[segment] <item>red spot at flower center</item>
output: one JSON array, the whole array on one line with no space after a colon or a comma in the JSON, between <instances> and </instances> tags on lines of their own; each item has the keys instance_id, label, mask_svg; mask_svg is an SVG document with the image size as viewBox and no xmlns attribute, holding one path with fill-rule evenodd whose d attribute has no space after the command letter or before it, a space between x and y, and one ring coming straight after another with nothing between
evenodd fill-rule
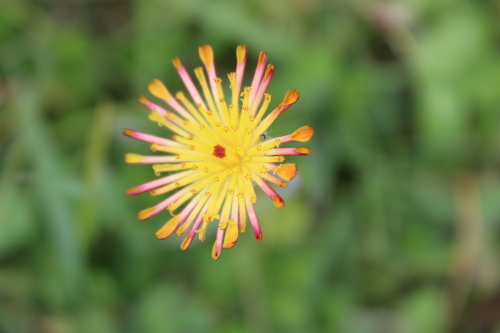
<instances>
[{"instance_id":1,"label":"red spot at flower center","mask_svg":"<svg viewBox=\"0 0 500 333\"><path fill-rule=\"evenodd\" d=\"M222 158L226 157L225 148L225 147L219 145L215 145L214 148L213 154L214 156L222 159Z\"/></svg>"}]
</instances>

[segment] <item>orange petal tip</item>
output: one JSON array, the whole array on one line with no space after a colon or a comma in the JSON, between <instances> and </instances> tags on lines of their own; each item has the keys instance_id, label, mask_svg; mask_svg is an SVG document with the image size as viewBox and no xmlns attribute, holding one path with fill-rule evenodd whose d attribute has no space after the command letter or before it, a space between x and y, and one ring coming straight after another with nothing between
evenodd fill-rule
<instances>
[{"instance_id":1,"label":"orange petal tip","mask_svg":"<svg viewBox=\"0 0 500 333\"><path fill-rule=\"evenodd\" d=\"M237 239L236 238L233 242L229 241L225 242L227 241L224 241L223 248L225 249L229 249L233 247L236 243Z\"/></svg>"},{"instance_id":2,"label":"orange petal tip","mask_svg":"<svg viewBox=\"0 0 500 333\"><path fill-rule=\"evenodd\" d=\"M223 244L223 248L228 249L233 247L236 243L238 239L238 226L237 222L233 221L228 224L227 230L226 230Z\"/></svg>"},{"instance_id":3,"label":"orange petal tip","mask_svg":"<svg viewBox=\"0 0 500 333\"><path fill-rule=\"evenodd\" d=\"M171 235L173 233L177 226L180 216L179 214L168 221L161 229L156 232L155 236L159 239L164 239Z\"/></svg>"},{"instance_id":4,"label":"orange petal tip","mask_svg":"<svg viewBox=\"0 0 500 333\"><path fill-rule=\"evenodd\" d=\"M204 45L199 47L199 55L203 63L210 69L212 68L213 60L213 50L210 45Z\"/></svg>"},{"instance_id":5,"label":"orange petal tip","mask_svg":"<svg viewBox=\"0 0 500 333\"><path fill-rule=\"evenodd\" d=\"M142 156L136 154L130 153L126 154L125 155L125 163L130 164L138 163L144 160L145 158Z\"/></svg>"},{"instance_id":6,"label":"orange petal tip","mask_svg":"<svg viewBox=\"0 0 500 333\"><path fill-rule=\"evenodd\" d=\"M297 168L296 164L290 163L288 164L283 164L279 166L279 167L275 169L274 173L279 175L283 180L289 181L291 180L296 176L297 172Z\"/></svg>"},{"instance_id":7,"label":"orange petal tip","mask_svg":"<svg viewBox=\"0 0 500 333\"><path fill-rule=\"evenodd\" d=\"M135 132L129 129L124 129L123 134L130 137L134 137L135 136Z\"/></svg>"},{"instance_id":8,"label":"orange petal tip","mask_svg":"<svg viewBox=\"0 0 500 333\"><path fill-rule=\"evenodd\" d=\"M246 58L246 54L247 50L245 45L239 45L237 48L236 52L237 56L237 63L240 65L244 62Z\"/></svg>"},{"instance_id":9,"label":"orange petal tip","mask_svg":"<svg viewBox=\"0 0 500 333\"><path fill-rule=\"evenodd\" d=\"M217 242L215 242L212 250L212 258L213 260L217 260L220 256L220 253L221 251L217 249Z\"/></svg>"},{"instance_id":10,"label":"orange petal tip","mask_svg":"<svg viewBox=\"0 0 500 333\"><path fill-rule=\"evenodd\" d=\"M181 250L185 251L188 248L192 241L194 235L192 234L190 234L184 239L180 247L181 249Z\"/></svg>"},{"instance_id":11,"label":"orange petal tip","mask_svg":"<svg viewBox=\"0 0 500 333\"><path fill-rule=\"evenodd\" d=\"M170 100L171 96L167 89L161 81L157 79L153 79L149 85L148 88L153 95L161 99Z\"/></svg>"},{"instance_id":12,"label":"orange petal tip","mask_svg":"<svg viewBox=\"0 0 500 333\"><path fill-rule=\"evenodd\" d=\"M304 126L298 129L290 135L290 138L296 141L301 142L306 142L310 140L314 133L314 131L311 127L307 126Z\"/></svg>"},{"instance_id":13,"label":"orange petal tip","mask_svg":"<svg viewBox=\"0 0 500 333\"><path fill-rule=\"evenodd\" d=\"M274 72L274 65L272 64L268 64L268 65L265 72L264 76L264 80L271 74Z\"/></svg>"},{"instance_id":14,"label":"orange petal tip","mask_svg":"<svg viewBox=\"0 0 500 333\"><path fill-rule=\"evenodd\" d=\"M266 61L267 57L267 52L263 50L262 50L259 55L258 64L258 66L263 66L265 61Z\"/></svg>"},{"instance_id":15,"label":"orange petal tip","mask_svg":"<svg viewBox=\"0 0 500 333\"><path fill-rule=\"evenodd\" d=\"M151 207L146 209L145 209L138 213L138 217L141 221L146 219L150 217L155 210L155 207Z\"/></svg>"},{"instance_id":16,"label":"orange petal tip","mask_svg":"<svg viewBox=\"0 0 500 333\"><path fill-rule=\"evenodd\" d=\"M296 151L298 153L301 155L309 155L310 153L310 149L306 147L300 147L302 148L297 148Z\"/></svg>"},{"instance_id":17,"label":"orange petal tip","mask_svg":"<svg viewBox=\"0 0 500 333\"><path fill-rule=\"evenodd\" d=\"M135 192L140 188L136 187L134 187L126 190L126 194L127 196L131 196L132 195L131 193Z\"/></svg>"},{"instance_id":18,"label":"orange petal tip","mask_svg":"<svg viewBox=\"0 0 500 333\"><path fill-rule=\"evenodd\" d=\"M182 64L179 58L178 59L177 57L172 60L173 64L176 69L176 70L180 71L182 68Z\"/></svg>"},{"instance_id":19,"label":"orange petal tip","mask_svg":"<svg viewBox=\"0 0 500 333\"><path fill-rule=\"evenodd\" d=\"M285 205L285 204L282 198L278 197L272 197L272 200L276 208L280 209L284 207Z\"/></svg>"},{"instance_id":20,"label":"orange petal tip","mask_svg":"<svg viewBox=\"0 0 500 333\"><path fill-rule=\"evenodd\" d=\"M287 92L283 101L283 104L287 105L292 104L293 104L299 99L300 95L296 90L292 89Z\"/></svg>"},{"instance_id":21,"label":"orange petal tip","mask_svg":"<svg viewBox=\"0 0 500 333\"><path fill-rule=\"evenodd\" d=\"M149 101L148 99L143 96L140 96L138 99L138 101L142 104L146 106L148 106L150 102Z\"/></svg>"}]
</instances>

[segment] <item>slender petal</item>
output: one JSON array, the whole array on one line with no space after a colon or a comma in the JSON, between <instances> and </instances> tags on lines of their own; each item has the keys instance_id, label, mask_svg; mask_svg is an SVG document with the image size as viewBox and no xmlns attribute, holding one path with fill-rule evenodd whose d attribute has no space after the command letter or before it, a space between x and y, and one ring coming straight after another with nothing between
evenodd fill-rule
<instances>
[{"instance_id":1,"label":"slender petal","mask_svg":"<svg viewBox=\"0 0 500 333\"><path fill-rule=\"evenodd\" d=\"M190 171L186 171L177 173L148 182L141 185L136 186L127 190L126 195L130 197L159 187L168 184L185 177L190 174L197 173L197 171L192 170Z\"/></svg>"},{"instance_id":2,"label":"slender petal","mask_svg":"<svg viewBox=\"0 0 500 333\"><path fill-rule=\"evenodd\" d=\"M309 148L303 147L299 147L301 148L281 148L273 149L266 151L265 155L268 156L278 155L281 156L294 156L307 155L311 154Z\"/></svg>"},{"instance_id":3,"label":"slender petal","mask_svg":"<svg viewBox=\"0 0 500 333\"><path fill-rule=\"evenodd\" d=\"M180 161L174 156L144 156L130 153L125 155L125 162L128 164L149 164L162 163L176 162Z\"/></svg>"},{"instance_id":4,"label":"slender petal","mask_svg":"<svg viewBox=\"0 0 500 333\"><path fill-rule=\"evenodd\" d=\"M246 63L246 57L247 51L246 46L242 45L238 45L236 53L237 53L237 58L236 79L236 88L238 92L241 90L241 86Z\"/></svg>"},{"instance_id":5,"label":"slender petal","mask_svg":"<svg viewBox=\"0 0 500 333\"><path fill-rule=\"evenodd\" d=\"M250 112L251 115L255 115L255 113L266 90L271 80L274 73L274 65L270 64L266 70L266 72L263 80L257 91L254 99L252 102L252 104Z\"/></svg>"},{"instance_id":6,"label":"slender petal","mask_svg":"<svg viewBox=\"0 0 500 333\"><path fill-rule=\"evenodd\" d=\"M168 139L162 138L152 135L141 132L128 129L123 130L123 134L132 138L146 142L159 144L161 145L168 146L183 147L184 145L174 141Z\"/></svg>"},{"instance_id":7,"label":"slender petal","mask_svg":"<svg viewBox=\"0 0 500 333\"><path fill-rule=\"evenodd\" d=\"M256 214L252 203L249 197L247 197L246 200L246 207L250 220L251 225L256 238L258 241L262 240L262 233L260 225Z\"/></svg>"},{"instance_id":8,"label":"slender petal","mask_svg":"<svg viewBox=\"0 0 500 333\"><path fill-rule=\"evenodd\" d=\"M191 78L179 58L174 58L173 63L177 71L190 94L196 104L200 104L204 107L206 107Z\"/></svg>"},{"instance_id":9,"label":"slender petal","mask_svg":"<svg viewBox=\"0 0 500 333\"><path fill-rule=\"evenodd\" d=\"M258 62L254 76L253 81L252 79L250 98L250 103L251 105L257 93L257 90L260 84L265 69L267 58L267 52L263 51L261 51L259 55Z\"/></svg>"},{"instance_id":10,"label":"slender petal","mask_svg":"<svg viewBox=\"0 0 500 333\"><path fill-rule=\"evenodd\" d=\"M212 254L212 259L216 260L217 259L219 258L222 248L223 242L224 230L219 228L217 229L216 240L213 247Z\"/></svg>"}]
</instances>

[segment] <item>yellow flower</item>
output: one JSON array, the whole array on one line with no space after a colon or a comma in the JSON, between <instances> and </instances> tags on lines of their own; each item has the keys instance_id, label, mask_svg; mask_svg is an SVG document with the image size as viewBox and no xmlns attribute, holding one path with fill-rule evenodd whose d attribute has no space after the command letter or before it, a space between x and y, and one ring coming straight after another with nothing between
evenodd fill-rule
<instances>
[{"instance_id":1,"label":"yellow flower","mask_svg":"<svg viewBox=\"0 0 500 333\"><path fill-rule=\"evenodd\" d=\"M277 148L282 144L292 142L306 142L313 136L313 130L307 125L290 134L271 139L263 139L265 132L274 120L298 100L299 92L289 89L281 103L265 117L272 95L265 93L274 73L274 66L270 63L266 68L267 52L261 51L251 87L241 88L246 61L246 46L238 46L236 51L237 59L236 71L228 74L231 96L229 105L223 93L222 81L216 74L212 47L206 45L199 47L199 54L208 75L208 81L202 68L198 67L194 71L203 92L204 98L199 93L186 69L178 58L173 59L173 63L189 93L191 101L180 91L174 97L160 81L155 78L149 85L150 92L170 106L175 113L164 108L141 96L138 101L152 111L148 118L175 132L171 140L128 129L124 130L125 135L151 144L151 150L168 153L169 155L142 156L134 154L125 154L126 164L152 164L156 175L166 171L167 176L126 190L127 197L149 191L154 195L175 192L155 206L146 209L137 214L140 220L146 219L167 208L173 216L156 234L157 239L163 239L175 232L180 236L189 231L180 247L186 251L196 234L203 242L209 222L218 220L217 234L211 257L216 260L220 255L222 248L231 248L236 243L239 233L246 230L247 215L257 240L262 240L262 233L253 205L257 200L254 189L255 184L269 196L277 208L284 208L284 201L269 183L284 187L297 173L296 164L280 164L285 160L284 156L309 155L309 148ZM189 202L176 216L174 212L185 202Z\"/></svg>"}]
</instances>

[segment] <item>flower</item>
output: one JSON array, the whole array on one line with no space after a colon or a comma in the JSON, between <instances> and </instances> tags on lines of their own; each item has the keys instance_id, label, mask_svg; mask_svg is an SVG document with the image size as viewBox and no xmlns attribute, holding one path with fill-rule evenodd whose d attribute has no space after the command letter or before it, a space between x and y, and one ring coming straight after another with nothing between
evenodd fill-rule
<instances>
[{"instance_id":1,"label":"flower","mask_svg":"<svg viewBox=\"0 0 500 333\"><path fill-rule=\"evenodd\" d=\"M280 104L264 118L272 95L265 93L274 73L274 66L270 63L266 68L267 52L261 51L255 73L250 87L245 87L240 94L246 61L246 46L238 46L236 71L228 74L230 85L230 105L226 100L222 86L222 81L216 74L212 47L206 45L199 47L199 54L208 75L208 82L202 67L198 67L194 71L203 92L203 99L179 58L173 59L173 63L188 91L194 104L180 91L174 97L160 81L155 78L149 85L150 92L170 106L177 113L171 112L142 96L138 100L150 110L149 118L175 133L171 140L125 128L124 134L135 139L151 143L151 150L171 154L158 156L143 156L135 154L125 154L126 164L152 164L157 177L165 171L168 175L125 191L128 197L148 191L154 196L172 191L176 192L154 206L138 213L139 220L144 220L167 208L173 216L156 234L157 239L163 239L175 232L180 236L188 232L180 247L186 251L196 234L203 242L209 223L215 220L219 221L211 258L218 259L222 249L234 247L240 233L246 230L247 215L257 240L262 240L262 233L253 204L257 199L254 189L254 183L270 197L277 208L284 208L284 201L269 183L284 187L298 173L295 163L280 164L285 160L284 156L309 155L309 148L278 148L282 144L292 142L306 142L313 136L313 130L307 125L290 134L273 139L265 138L264 133L275 119L298 100L300 94L294 90L289 90ZM177 215L173 214L184 203L188 203Z\"/></svg>"}]
</instances>

